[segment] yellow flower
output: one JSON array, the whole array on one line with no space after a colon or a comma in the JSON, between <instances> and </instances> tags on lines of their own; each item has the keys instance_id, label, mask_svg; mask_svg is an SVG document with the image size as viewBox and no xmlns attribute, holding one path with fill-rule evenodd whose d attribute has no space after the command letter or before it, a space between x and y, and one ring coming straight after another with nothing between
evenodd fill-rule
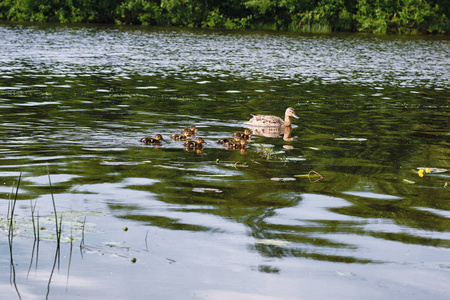
<instances>
[{"instance_id":1,"label":"yellow flower","mask_svg":"<svg viewBox=\"0 0 450 300\"><path fill-rule=\"evenodd\" d=\"M430 168L426 168L425 171L426 173L430 173L431 172Z\"/></svg>"},{"instance_id":2,"label":"yellow flower","mask_svg":"<svg viewBox=\"0 0 450 300\"><path fill-rule=\"evenodd\" d=\"M419 169L418 173L419 177L423 177L424 175L424 170L423 169Z\"/></svg>"}]
</instances>

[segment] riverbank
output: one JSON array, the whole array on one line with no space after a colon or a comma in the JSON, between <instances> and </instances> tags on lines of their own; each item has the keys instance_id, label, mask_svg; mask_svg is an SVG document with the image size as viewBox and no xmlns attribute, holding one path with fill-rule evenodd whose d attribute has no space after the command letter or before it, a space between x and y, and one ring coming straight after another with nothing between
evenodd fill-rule
<instances>
[{"instance_id":1,"label":"riverbank","mask_svg":"<svg viewBox=\"0 0 450 300\"><path fill-rule=\"evenodd\" d=\"M273 0L260 1L248 0L209 1L205 0L188 1L184 0L159 0L155 1L135 0L109 0L98 2L85 0L75 1L47 1L40 3L30 0L5 0L0 3L0 20L7 21L54 22L67 23L107 23L215 28L281 30L313 32L358 31L362 32L408 34L448 34L450 30L450 9L444 0L400 0L387 3L364 0L277 1Z\"/></svg>"}]
</instances>

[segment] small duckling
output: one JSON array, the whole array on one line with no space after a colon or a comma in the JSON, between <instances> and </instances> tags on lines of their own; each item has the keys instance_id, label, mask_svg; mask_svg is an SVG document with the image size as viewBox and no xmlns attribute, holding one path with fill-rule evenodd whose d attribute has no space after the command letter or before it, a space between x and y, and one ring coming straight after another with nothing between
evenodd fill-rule
<instances>
[{"instance_id":1,"label":"small duckling","mask_svg":"<svg viewBox=\"0 0 450 300\"><path fill-rule=\"evenodd\" d=\"M186 140L190 138L190 134L184 133L180 133L178 134L174 134L170 135L170 138L174 140L181 141L182 141Z\"/></svg>"},{"instance_id":2,"label":"small duckling","mask_svg":"<svg viewBox=\"0 0 450 300\"><path fill-rule=\"evenodd\" d=\"M240 143L241 138L237 137L236 137L232 139L228 138L225 138L218 141L218 143L226 147L229 145L227 144Z\"/></svg>"},{"instance_id":3,"label":"small duckling","mask_svg":"<svg viewBox=\"0 0 450 300\"><path fill-rule=\"evenodd\" d=\"M196 142L191 140L187 141L184 142L184 146L185 146L187 150L199 150L203 149L203 145L205 142L203 138L199 137Z\"/></svg>"},{"instance_id":4,"label":"small duckling","mask_svg":"<svg viewBox=\"0 0 450 300\"><path fill-rule=\"evenodd\" d=\"M228 149L243 149L246 147L244 146L248 144L247 140L241 139L238 141L231 142L226 145Z\"/></svg>"},{"instance_id":5,"label":"small duckling","mask_svg":"<svg viewBox=\"0 0 450 300\"><path fill-rule=\"evenodd\" d=\"M163 138L161 134L158 134L154 137L156 138L146 137L143 138L139 141L145 144L152 144L159 145L161 141Z\"/></svg>"},{"instance_id":6,"label":"small duckling","mask_svg":"<svg viewBox=\"0 0 450 300\"><path fill-rule=\"evenodd\" d=\"M245 129L244 132L236 132L232 134L233 137L237 137L247 140L251 139L251 130L249 129Z\"/></svg>"},{"instance_id":7,"label":"small duckling","mask_svg":"<svg viewBox=\"0 0 450 300\"><path fill-rule=\"evenodd\" d=\"M191 125L190 127L185 128L180 131L180 134L186 134L195 136L197 134L198 130L197 130L195 125Z\"/></svg>"},{"instance_id":8,"label":"small duckling","mask_svg":"<svg viewBox=\"0 0 450 300\"><path fill-rule=\"evenodd\" d=\"M235 139L224 138L222 139L220 139L217 143L225 146L226 144L233 141Z\"/></svg>"}]
</instances>

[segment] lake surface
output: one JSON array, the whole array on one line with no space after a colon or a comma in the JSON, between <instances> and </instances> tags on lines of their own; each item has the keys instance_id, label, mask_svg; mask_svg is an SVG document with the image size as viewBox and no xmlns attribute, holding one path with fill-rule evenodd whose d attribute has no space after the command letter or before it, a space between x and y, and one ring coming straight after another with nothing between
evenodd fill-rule
<instances>
[{"instance_id":1,"label":"lake surface","mask_svg":"<svg viewBox=\"0 0 450 300\"><path fill-rule=\"evenodd\" d=\"M0 23L0 90L1 142L0 187L0 289L4 298L15 299L446 299L450 293L450 159L450 37L437 36L384 36L357 34L301 34L277 32L223 31L164 28L18 24ZM299 117L291 130L261 135L256 132L245 150L228 150L216 142L244 128L251 114L273 114L281 117L288 106L294 107ZM172 141L169 136L193 124L207 143L202 151L186 151L181 141ZM140 138L159 134L165 138L159 146L141 145ZM57 241L54 213L56 208L62 240ZM14 209L12 230L10 210Z\"/></svg>"}]
</instances>

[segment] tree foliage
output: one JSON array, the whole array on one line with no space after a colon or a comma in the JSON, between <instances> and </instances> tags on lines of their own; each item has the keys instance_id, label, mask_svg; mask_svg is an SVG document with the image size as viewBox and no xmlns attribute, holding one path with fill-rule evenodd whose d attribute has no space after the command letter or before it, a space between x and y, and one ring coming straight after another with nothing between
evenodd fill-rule
<instances>
[{"instance_id":1,"label":"tree foliage","mask_svg":"<svg viewBox=\"0 0 450 300\"><path fill-rule=\"evenodd\" d=\"M104 23L183 26L197 27L273 29L311 31L361 31L381 33L435 33L448 34L450 30L450 9L449 0L1 0L0 5L0 20L41 22Z\"/></svg>"}]
</instances>

